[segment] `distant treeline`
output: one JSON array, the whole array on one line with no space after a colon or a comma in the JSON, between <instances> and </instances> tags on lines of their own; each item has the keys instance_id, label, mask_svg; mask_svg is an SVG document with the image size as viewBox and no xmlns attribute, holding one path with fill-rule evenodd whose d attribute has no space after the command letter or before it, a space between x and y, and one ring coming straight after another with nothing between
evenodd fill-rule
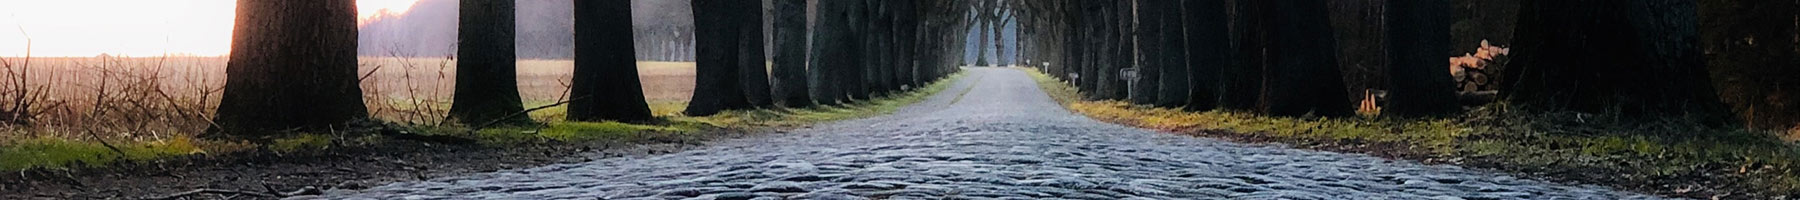
<instances>
[{"instance_id":1,"label":"distant treeline","mask_svg":"<svg viewBox=\"0 0 1800 200\"><path fill-rule=\"evenodd\" d=\"M457 0L422 0L404 14L379 17L363 25L358 34L358 55L367 56L449 57L455 53L457 22ZM640 0L632 2L634 9L633 21L636 44L636 57L640 60L667 61L692 61L694 41L692 16L687 0ZM518 57L522 59L572 59L573 35L572 0L515 0L518 12L516 42Z\"/></svg>"}]
</instances>

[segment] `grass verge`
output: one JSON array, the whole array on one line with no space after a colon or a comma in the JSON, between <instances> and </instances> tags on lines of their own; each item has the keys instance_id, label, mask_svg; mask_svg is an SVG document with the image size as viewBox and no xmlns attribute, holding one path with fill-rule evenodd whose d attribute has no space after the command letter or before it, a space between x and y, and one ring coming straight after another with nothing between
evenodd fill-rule
<instances>
[{"instance_id":1,"label":"grass verge","mask_svg":"<svg viewBox=\"0 0 1800 200\"><path fill-rule=\"evenodd\" d=\"M617 141L630 142L708 133L803 126L816 123L873 116L890 113L945 89L963 74L959 73L911 91L900 92L869 100L845 103L841 105L791 109L783 108L727 111L713 116L679 116L679 111L686 106L685 102L658 101L649 103L653 113L663 120L653 124L635 124L615 122L571 122L560 120L566 110L558 106L529 113L544 124L540 126L518 127L503 127L472 131L455 127L422 126L406 127L412 134L461 137L474 140L485 146L536 145L601 141ZM374 135L348 136L336 134L299 133L259 146L240 141L212 141L180 137L168 140L114 144L120 151L115 151L98 142L51 138L20 140L0 145L0 170L11 171L38 169L66 169L101 166L126 161L140 162L202 154L207 155L222 155L226 153L261 149L276 153L302 153L346 146L382 145L388 138ZM548 105L546 101L535 105Z\"/></svg>"},{"instance_id":2,"label":"grass verge","mask_svg":"<svg viewBox=\"0 0 1800 200\"><path fill-rule=\"evenodd\" d=\"M1741 129L1692 127L1678 121L1652 123L1659 125L1628 124L1600 119L1604 117L1560 113L1540 114L1508 113L1505 104L1490 106L1456 118L1410 120L1366 117L1310 118L1275 117L1224 111L1191 112L1175 108L1159 108L1116 101L1084 101L1077 90L1059 80L1030 69L1023 69L1032 75L1044 90L1068 109L1098 120L1158 130L1248 142L1269 142L1290 144L1303 148L1364 153L1383 157L1418 160L1426 163L1453 164L1500 170L1531 175L1556 181L1599 184L1664 195L1694 198L1749 198L1758 199L1800 196L1800 148L1783 142L1772 133Z\"/></svg>"}]
</instances>

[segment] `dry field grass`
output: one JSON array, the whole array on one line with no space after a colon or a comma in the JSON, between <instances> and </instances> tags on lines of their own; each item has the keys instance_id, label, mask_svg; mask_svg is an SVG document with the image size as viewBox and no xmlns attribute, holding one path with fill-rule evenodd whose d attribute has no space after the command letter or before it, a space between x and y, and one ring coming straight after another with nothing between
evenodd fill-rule
<instances>
[{"instance_id":1,"label":"dry field grass","mask_svg":"<svg viewBox=\"0 0 1800 200\"><path fill-rule=\"evenodd\" d=\"M188 136L205 128L218 100L219 90L224 83L225 57L113 58L81 57L77 58L30 58L2 58L6 68L0 70L0 112L0 121L24 117L29 124L5 124L0 135L0 145L31 139L48 138L87 140L101 138L112 141L153 141ZM443 58L362 57L359 61L364 97L372 115L383 120L415 124L438 123L447 112L449 101L454 93L455 61ZM573 63L568 60L521 60L517 69L521 95L528 104L542 105L565 99ZM647 99L655 104L676 104L687 101L693 88L694 65L690 62L639 62L639 69ZM7 113L26 104L22 111L30 116Z\"/></svg>"}]
</instances>

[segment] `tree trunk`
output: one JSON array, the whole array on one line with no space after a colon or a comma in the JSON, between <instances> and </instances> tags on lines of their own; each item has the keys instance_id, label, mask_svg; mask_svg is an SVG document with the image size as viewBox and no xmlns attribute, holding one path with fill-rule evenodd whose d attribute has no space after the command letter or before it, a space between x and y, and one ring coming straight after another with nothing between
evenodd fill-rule
<instances>
[{"instance_id":1,"label":"tree trunk","mask_svg":"<svg viewBox=\"0 0 1800 200\"><path fill-rule=\"evenodd\" d=\"M1096 1L1076 1L1071 17L1072 27L1076 31L1068 36L1074 42L1065 47L1071 59L1070 66L1076 68L1074 80L1080 91L1091 94L1097 89L1096 77L1100 70L1097 58L1101 53L1094 50L1098 40L1097 27L1104 23L1095 18L1098 14L1095 10L1099 4L1104 2Z\"/></svg>"},{"instance_id":2,"label":"tree trunk","mask_svg":"<svg viewBox=\"0 0 1800 200\"><path fill-rule=\"evenodd\" d=\"M1352 110L1336 60L1336 48L1324 0L1261 1L1260 3L1272 4L1272 12L1266 14L1273 35L1268 52L1270 65L1268 74L1272 79L1268 82L1267 113L1276 116L1343 116L1352 114Z\"/></svg>"},{"instance_id":3,"label":"tree trunk","mask_svg":"<svg viewBox=\"0 0 1800 200\"><path fill-rule=\"evenodd\" d=\"M1218 107L1221 76L1224 68L1231 65L1231 50L1227 11L1224 0L1187 0L1184 5L1187 28L1186 33L1191 85L1189 92L1189 100L1185 107L1190 110L1205 111L1214 109Z\"/></svg>"},{"instance_id":4,"label":"tree trunk","mask_svg":"<svg viewBox=\"0 0 1800 200\"><path fill-rule=\"evenodd\" d=\"M298 128L304 130L322 130L343 127L347 122L366 118L368 112L361 97L362 92L358 84L356 48L357 32L354 0L280 1L262 1L240 0L237 5L231 55L226 68L227 81L211 128L204 137L215 138L231 137L246 138L264 138L283 130Z\"/></svg>"},{"instance_id":5,"label":"tree trunk","mask_svg":"<svg viewBox=\"0 0 1800 200\"><path fill-rule=\"evenodd\" d=\"M988 66L990 65L986 48L991 40L989 38L989 31L991 30L986 28L988 23L994 23L989 21L987 17L978 17L976 24L974 29L978 29L978 43L973 50L977 51L976 54L974 66ZM977 14L981 16L986 14ZM976 11L979 12L986 12L984 11Z\"/></svg>"},{"instance_id":6,"label":"tree trunk","mask_svg":"<svg viewBox=\"0 0 1800 200\"><path fill-rule=\"evenodd\" d=\"M807 107L813 105L813 99L808 95L806 39L807 33L806 27L807 19L807 0L774 0L774 19L773 24L775 28L774 45L775 50L773 76L774 100L778 101L783 106L791 108Z\"/></svg>"},{"instance_id":7,"label":"tree trunk","mask_svg":"<svg viewBox=\"0 0 1800 200\"><path fill-rule=\"evenodd\" d=\"M459 6L458 46L456 64L455 92L449 114L455 121L469 125L477 125L495 121L513 124L523 124L532 122L527 115L515 115L523 110L516 79L515 28L515 1L460 1Z\"/></svg>"},{"instance_id":8,"label":"tree trunk","mask_svg":"<svg viewBox=\"0 0 1800 200\"><path fill-rule=\"evenodd\" d=\"M1505 69L1503 93L1513 102L1535 110L1567 110L1585 112L1615 112L1626 117L1655 117L1663 115L1687 115L1702 119L1727 119L1727 112L1719 102L1710 83L1698 43L1696 5L1693 1L1669 0L1528 0L1523 3L1516 39L1516 55L1511 66Z\"/></svg>"},{"instance_id":9,"label":"tree trunk","mask_svg":"<svg viewBox=\"0 0 1800 200\"><path fill-rule=\"evenodd\" d=\"M1382 114L1406 117L1417 116L1445 116L1457 113L1462 109L1455 95L1455 89L1444 60L1450 51L1450 2L1446 0L1399 0L1401 1L1386 1L1389 29L1387 41L1391 66L1387 72L1392 84L1382 110Z\"/></svg>"},{"instance_id":10,"label":"tree trunk","mask_svg":"<svg viewBox=\"0 0 1800 200\"><path fill-rule=\"evenodd\" d=\"M1156 6L1165 6L1164 0L1141 0L1137 9L1139 20L1137 43L1139 48L1137 58L1139 62L1136 73L1137 79L1133 80L1130 97L1131 102L1135 104L1153 105L1158 103L1160 80L1160 68L1165 65L1165 60L1160 57L1163 47L1162 34L1163 22L1167 17L1163 13L1165 9L1160 9Z\"/></svg>"},{"instance_id":11,"label":"tree trunk","mask_svg":"<svg viewBox=\"0 0 1800 200\"><path fill-rule=\"evenodd\" d=\"M817 1L816 18L812 42L809 72L812 96L817 103L827 105L836 105L846 100L847 85L843 79L848 79L842 74L855 64L851 59L854 55L854 28L851 23L852 18L851 1Z\"/></svg>"},{"instance_id":12,"label":"tree trunk","mask_svg":"<svg viewBox=\"0 0 1800 200\"><path fill-rule=\"evenodd\" d=\"M1091 49L1084 50L1084 54L1092 54L1085 62L1089 68L1084 68L1082 76L1082 85L1089 85L1089 90L1083 90L1087 95L1087 99L1109 99L1112 90L1104 84L1116 78L1116 70L1111 70L1114 57L1111 50L1115 43L1112 39L1112 28L1117 23L1112 21L1112 6L1115 2L1103 2L1103 0L1091 0L1091 2L1082 2L1083 11L1082 18L1087 18L1087 23L1083 23L1087 32L1081 40L1087 40Z\"/></svg>"},{"instance_id":13,"label":"tree trunk","mask_svg":"<svg viewBox=\"0 0 1800 200\"><path fill-rule=\"evenodd\" d=\"M870 67L872 67L870 80L873 86L873 90L876 94L885 95L892 91L896 88L894 83L891 79L893 73L894 59L891 45L893 35L890 28L893 21L891 9L891 1L872 1L870 8L875 11L872 26L868 27L872 36L871 46L869 46L872 60Z\"/></svg>"},{"instance_id":14,"label":"tree trunk","mask_svg":"<svg viewBox=\"0 0 1800 200\"><path fill-rule=\"evenodd\" d=\"M632 11L629 2L620 0L588 1L574 1L574 68L567 114L566 118L571 121L615 121L638 122L652 120L651 110L647 106L639 77L635 59L630 48L634 42L633 35L628 34L632 27L631 21Z\"/></svg>"},{"instance_id":15,"label":"tree trunk","mask_svg":"<svg viewBox=\"0 0 1800 200\"><path fill-rule=\"evenodd\" d=\"M1233 51L1230 65L1225 65L1221 70L1220 108L1239 111L1254 111L1260 109L1264 90L1265 75L1267 51L1265 47L1269 33L1265 24L1264 13L1268 12L1265 6L1257 1L1249 0L1233 0L1231 17L1232 45Z\"/></svg>"},{"instance_id":16,"label":"tree trunk","mask_svg":"<svg viewBox=\"0 0 1800 200\"><path fill-rule=\"evenodd\" d=\"M763 108L774 106L770 95L769 72L769 64L765 48L763 6L762 1L738 0L739 7L733 7L736 23L730 25L737 27L739 56L738 68L739 78L746 102L752 107Z\"/></svg>"},{"instance_id":17,"label":"tree trunk","mask_svg":"<svg viewBox=\"0 0 1800 200\"><path fill-rule=\"evenodd\" d=\"M1118 44L1111 49L1113 55L1111 63L1112 67L1105 68L1108 81L1102 83L1099 91L1110 94L1104 99L1117 100L1129 99L1127 87L1130 81L1119 77L1120 70L1131 67L1136 63L1135 56L1136 45L1134 31L1137 18L1134 12L1135 6L1134 1L1115 1L1113 13L1116 19L1109 22L1116 24L1113 29L1113 43Z\"/></svg>"},{"instance_id":18,"label":"tree trunk","mask_svg":"<svg viewBox=\"0 0 1800 200\"><path fill-rule=\"evenodd\" d=\"M872 30L874 13L870 7L874 0L853 0L854 6L850 7L853 12L851 21L854 32L850 35L854 43L853 48L852 65L848 66L846 73L843 80L849 87L848 94L852 100L868 100L873 92L871 76L875 59L870 51L874 41Z\"/></svg>"},{"instance_id":19,"label":"tree trunk","mask_svg":"<svg viewBox=\"0 0 1800 200\"><path fill-rule=\"evenodd\" d=\"M739 23L745 19L738 19L743 11L733 9L742 9L750 1L736 0L692 0L692 5L695 23L697 48L696 85L694 93L684 114L691 116L704 116L716 114L724 110L752 108L745 95L741 73L743 52L740 48L742 37Z\"/></svg>"},{"instance_id":20,"label":"tree trunk","mask_svg":"<svg viewBox=\"0 0 1800 200\"><path fill-rule=\"evenodd\" d=\"M1008 22L998 14L994 14L994 19L992 19L993 23L988 24L992 30L993 35L994 59L995 59L994 63L996 67L1000 67L1009 66L1004 53L1005 47L1004 38L1004 28ZM994 8L998 10L998 7Z\"/></svg>"},{"instance_id":21,"label":"tree trunk","mask_svg":"<svg viewBox=\"0 0 1800 200\"><path fill-rule=\"evenodd\" d=\"M1738 0L1700 0L1700 13L1703 46L1709 52L1708 67L1721 99L1743 118L1748 127L1780 130L1799 125L1800 121L1800 78L1800 60L1793 55L1800 55L1796 41L1800 41L1800 16L1800 1Z\"/></svg>"},{"instance_id":22,"label":"tree trunk","mask_svg":"<svg viewBox=\"0 0 1800 200\"><path fill-rule=\"evenodd\" d=\"M1151 52L1162 60L1158 70L1162 73L1159 76L1158 97L1155 105L1162 107L1176 107L1185 106L1190 100L1190 67L1187 59L1186 40L1184 18L1183 1L1173 0L1164 0L1152 5L1151 9L1159 9L1158 14L1162 19L1157 21L1161 27L1157 37L1161 51Z\"/></svg>"},{"instance_id":23,"label":"tree trunk","mask_svg":"<svg viewBox=\"0 0 1800 200\"><path fill-rule=\"evenodd\" d=\"M920 59L917 56L918 37L917 30L919 22L917 6L916 2L906 1L899 1L896 5L896 10L899 20L894 25L894 32L897 36L895 42L897 46L896 50L898 61L897 81L902 84L907 88L917 88L921 86L917 74L917 64Z\"/></svg>"}]
</instances>

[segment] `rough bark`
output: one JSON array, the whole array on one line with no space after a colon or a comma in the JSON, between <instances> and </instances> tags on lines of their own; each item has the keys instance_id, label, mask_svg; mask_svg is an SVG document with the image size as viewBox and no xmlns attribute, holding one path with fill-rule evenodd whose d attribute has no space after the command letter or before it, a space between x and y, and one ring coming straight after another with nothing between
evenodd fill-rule
<instances>
[{"instance_id":1,"label":"rough bark","mask_svg":"<svg viewBox=\"0 0 1800 200\"><path fill-rule=\"evenodd\" d=\"M868 66L870 70L868 74L872 92L877 95L886 95L897 88L891 78L893 73L894 59L892 49L892 34L890 30L892 22L891 1L871 1L869 6L873 12L872 22L868 28L870 35L870 46L866 47L871 58Z\"/></svg>"},{"instance_id":2,"label":"rough bark","mask_svg":"<svg viewBox=\"0 0 1800 200\"><path fill-rule=\"evenodd\" d=\"M898 61L896 80L906 88L917 88L921 86L918 76L917 64L921 59L917 57L917 47L919 42L917 29L920 21L918 17L918 7L916 2L904 1L896 1L896 12L898 21L894 24L893 31L896 35L895 44Z\"/></svg>"},{"instance_id":3,"label":"rough bark","mask_svg":"<svg viewBox=\"0 0 1800 200\"><path fill-rule=\"evenodd\" d=\"M845 100L847 87L843 80L843 72L854 65L851 59L855 55L852 35L854 31L851 25L851 3L847 1L818 1L812 42L809 73L812 96L817 103L825 105L836 105Z\"/></svg>"},{"instance_id":4,"label":"rough bark","mask_svg":"<svg viewBox=\"0 0 1800 200\"><path fill-rule=\"evenodd\" d=\"M1182 0L1163 0L1151 5L1151 9L1159 9L1158 16L1164 19L1159 20L1160 31L1157 35L1161 51L1148 52L1161 59L1161 65L1157 67L1160 73L1157 100L1155 105L1162 107L1176 107L1185 106L1190 100L1190 69L1187 58L1183 4Z\"/></svg>"},{"instance_id":5,"label":"rough bark","mask_svg":"<svg viewBox=\"0 0 1800 200\"><path fill-rule=\"evenodd\" d=\"M1405 117L1424 116L1445 116L1459 112L1461 108L1456 98L1454 86L1444 61L1450 49L1450 2L1446 0L1404 0L1386 2L1389 31L1387 38L1390 66L1387 71L1391 85L1381 114Z\"/></svg>"},{"instance_id":6,"label":"rough bark","mask_svg":"<svg viewBox=\"0 0 1800 200\"><path fill-rule=\"evenodd\" d=\"M1260 1L1271 6L1273 12L1265 13L1270 23L1266 24L1273 33L1268 48L1269 76L1266 114L1278 116L1343 116L1352 114L1351 102L1345 101L1348 97L1336 60L1335 40L1332 33L1324 0Z\"/></svg>"},{"instance_id":7,"label":"rough bark","mask_svg":"<svg viewBox=\"0 0 1800 200\"><path fill-rule=\"evenodd\" d=\"M1562 110L1599 113L1616 113L1625 117L1659 117L1669 115L1684 115L1704 119L1726 119L1728 111L1720 104L1708 77L1698 43L1696 4L1692 1L1668 0L1528 0L1522 5L1514 60L1504 72L1503 92L1510 101L1534 110Z\"/></svg>"},{"instance_id":8,"label":"rough bark","mask_svg":"<svg viewBox=\"0 0 1800 200\"><path fill-rule=\"evenodd\" d=\"M1073 80L1081 90L1091 96L1097 89L1097 77L1099 73L1101 64L1097 62L1101 52L1095 51L1098 47L1097 43L1099 38L1098 27L1105 23L1096 18L1100 14L1096 11L1101 1L1078 1L1073 13L1072 26L1076 32L1068 37L1075 42L1064 48L1069 48L1071 61L1070 66L1077 68L1076 75Z\"/></svg>"},{"instance_id":9,"label":"rough bark","mask_svg":"<svg viewBox=\"0 0 1800 200\"><path fill-rule=\"evenodd\" d=\"M697 56L696 71L696 86L688 107L682 112L690 116L707 116L726 110L752 108L745 95L741 80L742 51L739 47L742 39L738 23L742 22L740 11L749 1L735 0L692 0L692 5L696 29Z\"/></svg>"},{"instance_id":10,"label":"rough bark","mask_svg":"<svg viewBox=\"0 0 1800 200\"><path fill-rule=\"evenodd\" d=\"M523 110L516 79L515 28L515 1L460 1L458 8L458 37L456 67L455 90L449 116L459 123L474 125L496 121L516 124L531 123L527 115L514 115Z\"/></svg>"},{"instance_id":11,"label":"rough bark","mask_svg":"<svg viewBox=\"0 0 1800 200\"><path fill-rule=\"evenodd\" d=\"M979 17L976 21L975 29L980 29L977 31L978 35L976 48L971 49L977 51L977 52L973 66L990 66L988 55L986 48L991 40L989 39L990 29L985 28L987 23L993 23L985 17ZM977 14L981 16L986 14ZM977 12L983 12L982 10Z\"/></svg>"},{"instance_id":12,"label":"rough bark","mask_svg":"<svg viewBox=\"0 0 1800 200\"><path fill-rule=\"evenodd\" d=\"M571 81L570 97L566 119L573 121L622 121L631 122L646 121L654 119L645 101L634 56L631 16L631 7L629 1L617 0L591 1L574 1L574 75Z\"/></svg>"},{"instance_id":13,"label":"rough bark","mask_svg":"<svg viewBox=\"0 0 1800 200\"><path fill-rule=\"evenodd\" d=\"M1132 103L1150 105L1158 103L1160 80L1158 76L1161 74L1160 69L1164 64L1164 60L1157 55L1163 51L1162 30L1162 22L1168 18L1163 14L1165 9L1156 9L1156 6L1163 5L1162 1L1170 0L1141 0L1137 10L1139 18L1138 34L1137 39L1138 53L1136 58L1138 62L1136 75L1137 79L1133 80L1130 87L1132 91L1129 98Z\"/></svg>"},{"instance_id":14,"label":"rough bark","mask_svg":"<svg viewBox=\"0 0 1800 200\"><path fill-rule=\"evenodd\" d=\"M1119 77L1120 69L1129 68L1137 62L1134 57L1136 48L1134 31L1137 18L1134 12L1135 6L1134 1L1114 1L1113 12L1114 20L1109 20L1116 24L1112 31L1113 43L1118 45L1112 47L1113 56L1111 62L1112 66L1107 68L1103 76L1109 76L1100 85L1099 91L1108 94L1105 99L1116 100L1128 99L1127 80Z\"/></svg>"},{"instance_id":15,"label":"rough bark","mask_svg":"<svg viewBox=\"0 0 1800 200\"><path fill-rule=\"evenodd\" d=\"M994 59L994 66L1001 67L1009 66L1009 64L1006 60L1007 58L1004 53L1005 47L1004 27L1008 24L1006 16L1002 15L1003 9L1001 4L997 4L992 8L992 13L989 26L993 35Z\"/></svg>"},{"instance_id":16,"label":"rough bark","mask_svg":"<svg viewBox=\"0 0 1800 200\"><path fill-rule=\"evenodd\" d=\"M1218 107L1220 85L1222 70L1231 64L1231 43L1228 23L1227 10L1224 0L1187 0L1184 5L1187 28L1186 33L1191 85L1189 92L1189 100L1184 108L1191 110L1211 110Z\"/></svg>"},{"instance_id":17,"label":"rough bark","mask_svg":"<svg viewBox=\"0 0 1800 200\"><path fill-rule=\"evenodd\" d=\"M848 67L842 83L848 84L847 95L856 100L868 100L873 92L871 74L874 59L870 51L875 40L872 36L873 18L874 13L870 7L874 0L852 0L853 5L851 9L853 14L851 19L853 31L850 35L854 44L851 49L853 53L851 59L853 64Z\"/></svg>"},{"instance_id":18,"label":"rough bark","mask_svg":"<svg viewBox=\"0 0 1800 200\"><path fill-rule=\"evenodd\" d=\"M367 114L357 76L355 3L351 0L284 1L265 1L241 0L237 4L230 59L226 68L227 81L214 120L215 126L210 128L204 137L228 137L257 138L277 134L276 130L300 129L305 130L320 130L338 128L350 121L366 118Z\"/></svg>"},{"instance_id":19,"label":"rough bark","mask_svg":"<svg viewBox=\"0 0 1800 200\"><path fill-rule=\"evenodd\" d=\"M791 108L807 107L813 105L813 100L808 93L808 78L806 45L807 28L806 0L774 0L774 38L773 43L775 54L773 60L774 64L772 72L774 79L770 82L773 88L773 99L783 106Z\"/></svg>"},{"instance_id":20,"label":"rough bark","mask_svg":"<svg viewBox=\"0 0 1800 200\"><path fill-rule=\"evenodd\" d=\"M1800 77L1800 60L1796 42L1800 40L1800 16L1800 1L1738 0L1700 0L1700 15L1703 45L1708 53L1708 67L1721 99L1745 120L1746 126L1769 129L1783 129L1798 125L1800 121Z\"/></svg>"},{"instance_id":21,"label":"rough bark","mask_svg":"<svg viewBox=\"0 0 1800 200\"><path fill-rule=\"evenodd\" d=\"M769 75L769 62L767 58L764 34L764 19L762 15L764 8L761 1L739 0L744 2L736 2L740 7L733 7L736 22L730 25L737 27L739 56L738 68L739 80L744 97L751 107L760 108L765 108L774 106L770 92Z\"/></svg>"},{"instance_id":22,"label":"rough bark","mask_svg":"<svg viewBox=\"0 0 1800 200\"><path fill-rule=\"evenodd\" d=\"M1095 30L1090 39L1095 45L1092 52L1096 55L1093 64L1096 68L1092 76L1086 79L1087 84L1093 85L1093 90L1087 91L1088 99L1101 100L1118 98L1114 95L1117 90L1115 83L1118 78L1117 73L1119 55L1117 51L1119 47L1116 30L1119 24L1116 6L1119 4L1115 1L1099 1L1089 8L1089 12L1093 12L1091 18L1098 22L1092 25Z\"/></svg>"},{"instance_id":23,"label":"rough bark","mask_svg":"<svg viewBox=\"0 0 1800 200\"><path fill-rule=\"evenodd\" d=\"M1252 0L1233 0L1230 5L1232 9L1231 17L1232 45L1233 51L1230 65L1226 65L1221 71L1221 77L1220 108L1238 111L1254 111L1260 109L1264 88L1262 84L1266 79L1265 75L1266 41L1268 32L1264 24L1266 19L1262 17L1266 11L1266 6Z\"/></svg>"}]
</instances>

